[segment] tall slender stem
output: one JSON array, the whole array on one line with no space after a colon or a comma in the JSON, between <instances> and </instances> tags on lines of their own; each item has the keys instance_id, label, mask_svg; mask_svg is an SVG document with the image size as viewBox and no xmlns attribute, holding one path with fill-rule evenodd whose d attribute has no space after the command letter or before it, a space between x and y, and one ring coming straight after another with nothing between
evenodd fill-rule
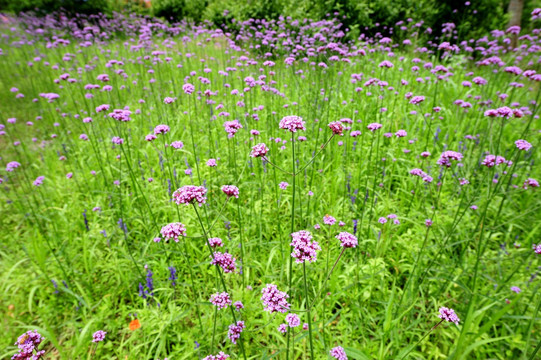
<instances>
[{"instance_id":1,"label":"tall slender stem","mask_svg":"<svg viewBox=\"0 0 541 360\"><path fill-rule=\"evenodd\" d=\"M311 360L315 359L314 356L313 348L312 329L311 309L309 306L307 309L308 323L309 327L308 331L309 337ZM307 283L306 266L306 262L303 262L303 269L304 285L305 299L307 306L309 303L308 290Z\"/></svg>"}]
</instances>

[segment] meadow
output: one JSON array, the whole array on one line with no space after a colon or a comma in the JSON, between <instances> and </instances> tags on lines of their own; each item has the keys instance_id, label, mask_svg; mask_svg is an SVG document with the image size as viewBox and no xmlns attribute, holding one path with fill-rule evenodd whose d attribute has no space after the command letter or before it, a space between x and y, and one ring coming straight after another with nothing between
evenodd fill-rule
<instances>
[{"instance_id":1,"label":"meadow","mask_svg":"<svg viewBox=\"0 0 541 360\"><path fill-rule=\"evenodd\" d=\"M39 18L30 15L2 17L0 49L0 198L0 359L22 359L379 359L539 359L541 355L540 271L541 239L540 160L541 29L499 29L479 39L463 39L454 24L446 24L440 37L413 19L352 38L336 17L319 20L250 20L224 30L210 24L166 23L154 18L116 14L112 19L101 16L71 18L55 15ZM541 23L539 8L531 15L537 28Z\"/></svg>"}]
</instances>

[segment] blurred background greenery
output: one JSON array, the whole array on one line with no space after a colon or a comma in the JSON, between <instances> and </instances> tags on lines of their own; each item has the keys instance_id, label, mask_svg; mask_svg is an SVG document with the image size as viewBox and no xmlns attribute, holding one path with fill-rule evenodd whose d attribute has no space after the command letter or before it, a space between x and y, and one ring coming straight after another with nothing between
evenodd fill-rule
<instances>
[{"instance_id":1,"label":"blurred background greenery","mask_svg":"<svg viewBox=\"0 0 541 360\"><path fill-rule=\"evenodd\" d=\"M281 16L287 16L301 20L305 18L320 19L331 17L339 17L350 40L362 33L373 34L378 31L387 34L389 27L393 27L398 22L411 18L415 21L423 21L424 25L434 30L433 35L439 35L443 23L454 22L461 39L481 36L495 29L504 29L509 26L519 24L523 27L529 26L531 10L541 6L541 0L476 0L468 1L446 0L220 0L16 0L0 0L0 11L6 13L15 13L31 11L41 14L47 14L62 10L68 14L81 13L87 14L120 12L137 13L159 17L171 21L186 20L195 22L210 21L222 28L235 32L237 21L244 21L250 19L277 19Z\"/></svg>"}]
</instances>

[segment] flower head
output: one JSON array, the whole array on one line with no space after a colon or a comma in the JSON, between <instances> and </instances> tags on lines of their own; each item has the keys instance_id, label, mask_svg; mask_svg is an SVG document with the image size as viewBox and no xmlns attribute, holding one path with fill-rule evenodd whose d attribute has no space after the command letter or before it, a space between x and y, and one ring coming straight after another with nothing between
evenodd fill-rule
<instances>
[{"instance_id":1,"label":"flower head","mask_svg":"<svg viewBox=\"0 0 541 360\"><path fill-rule=\"evenodd\" d=\"M439 308L439 313L438 317L449 322L454 322L457 326L460 320L453 309L451 309L444 307Z\"/></svg>"},{"instance_id":2,"label":"flower head","mask_svg":"<svg viewBox=\"0 0 541 360\"><path fill-rule=\"evenodd\" d=\"M343 133L344 127L340 121L336 121L328 124L329 128L330 128L334 135L338 135L343 136Z\"/></svg>"},{"instance_id":3,"label":"flower head","mask_svg":"<svg viewBox=\"0 0 541 360\"><path fill-rule=\"evenodd\" d=\"M345 352L345 351L341 346L337 346L337 347L332 348L330 352L331 357L332 357L338 360L347 360L348 358Z\"/></svg>"},{"instance_id":4,"label":"flower head","mask_svg":"<svg viewBox=\"0 0 541 360\"><path fill-rule=\"evenodd\" d=\"M461 161L460 160L464 157L461 153L453 151L444 151L440 156L440 157L437 162L438 165L449 167L451 166L451 160Z\"/></svg>"},{"instance_id":5,"label":"flower head","mask_svg":"<svg viewBox=\"0 0 541 360\"><path fill-rule=\"evenodd\" d=\"M240 335L244 329L245 328L244 321L237 321L236 325L232 324L229 326L228 335L229 338L233 344L236 344L236 342L240 337Z\"/></svg>"},{"instance_id":6,"label":"flower head","mask_svg":"<svg viewBox=\"0 0 541 360\"><path fill-rule=\"evenodd\" d=\"M356 236L350 233L346 232L340 232L339 234L334 237L340 240L341 244L340 246L346 248L354 248L358 245L358 240Z\"/></svg>"},{"instance_id":7,"label":"flower head","mask_svg":"<svg viewBox=\"0 0 541 360\"><path fill-rule=\"evenodd\" d=\"M291 116L286 116L280 121L279 126L282 129L288 130L293 133L297 131L298 130L306 130L305 125L305 123L302 118L298 116L293 115Z\"/></svg>"},{"instance_id":8,"label":"flower head","mask_svg":"<svg viewBox=\"0 0 541 360\"><path fill-rule=\"evenodd\" d=\"M163 227L162 228L160 232L163 237L166 241L172 239L176 242L179 242L179 237L182 236L186 236L186 230L185 225L179 222L175 223L171 223Z\"/></svg>"},{"instance_id":9,"label":"flower head","mask_svg":"<svg viewBox=\"0 0 541 360\"><path fill-rule=\"evenodd\" d=\"M516 147L520 150L528 151L532 146L530 143L525 140L520 139L515 142Z\"/></svg>"},{"instance_id":10,"label":"flower head","mask_svg":"<svg viewBox=\"0 0 541 360\"><path fill-rule=\"evenodd\" d=\"M232 302L228 293L224 292L220 293L218 292L210 296L210 302L217 307L218 311L219 310L226 308L232 304Z\"/></svg>"},{"instance_id":11,"label":"flower head","mask_svg":"<svg viewBox=\"0 0 541 360\"><path fill-rule=\"evenodd\" d=\"M298 315L293 313L290 313L286 315L285 320L288 325L293 328L299 326L300 324L300 319Z\"/></svg>"},{"instance_id":12,"label":"flower head","mask_svg":"<svg viewBox=\"0 0 541 360\"><path fill-rule=\"evenodd\" d=\"M206 203L206 196L207 189L202 186L187 185L180 188L173 193L173 200L177 205L184 204L188 205L188 204L196 202L201 206L202 204Z\"/></svg>"},{"instance_id":13,"label":"flower head","mask_svg":"<svg viewBox=\"0 0 541 360\"><path fill-rule=\"evenodd\" d=\"M290 306L286 299L289 297L286 293L278 290L276 285L272 284L267 284L265 288L262 289L261 294L262 292L261 300L264 306L264 310L270 313L276 312L285 313L289 310Z\"/></svg>"},{"instance_id":14,"label":"flower head","mask_svg":"<svg viewBox=\"0 0 541 360\"><path fill-rule=\"evenodd\" d=\"M239 188L233 185L223 185L221 189L228 197L232 197L233 196L236 198L240 197L239 196Z\"/></svg>"},{"instance_id":15,"label":"flower head","mask_svg":"<svg viewBox=\"0 0 541 360\"><path fill-rule=\"evenodd\" d=\"M226 360L230 358L231 357L223 352L221 352L215 355L209 355L202 359L203 360Z\"/></svg>"},{"instance_id":16,"label":"flower head","mask_svg":"<svg viewBox=\"0 0 541 360\"><path fill-rule=\"evenodd\" d=\"M92 342L96 343L99 342L103 341L105 338L106 332L102 330L98 330L93 334L93 338Z\"/></svg>"},{"instance_id":17,"label":"flower head","mask_svg":"<svg viewBox=\"0 0 541 360\"><path fill-rule=\"evenodd\" d=\"M212 265L217 265L221 267L225 274L226 273L230 273L235 271L236 269L236 258L235 258L230 254L226 252L224 253L218 252L214 252L211 262Z\"/></svg>"},{"instance_id":18,"label":"flower head","mask_svg":"<svg viewBox=\"0 0 541 360\"><path fill-rule=\"evenodd\" d=\"M317 260L317 251L321 250L320 246L316 241L312 241L312 234L308 231L303 230L291 234L292 238L292 242L289 245L293 247L293 251L290 255L295 258L297 263L303 263L306 261L313 262Z\"/></svg>"},{"instance_id":19,"label":"flower head","mask_svg":"<svg viewBox=\"0 0 541 360\"><path fill-rule=\"evenodd\" d=\"M251 150L250 156L255 158L265 156L269 150L265 144L264 143L260 143L252 147L252 152Z\"/></svg>"}]
</instances>

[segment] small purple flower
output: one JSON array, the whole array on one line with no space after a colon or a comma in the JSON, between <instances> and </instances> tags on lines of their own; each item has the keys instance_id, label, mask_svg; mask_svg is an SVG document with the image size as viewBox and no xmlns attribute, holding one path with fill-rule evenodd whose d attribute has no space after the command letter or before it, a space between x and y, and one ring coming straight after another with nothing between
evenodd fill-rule
<instances>
[{"instance_id":1,"label":"small purple flower","mask_svg":"<svg viewBox=\"0 0 541 360\"><path fill-rule=\"evenodd\" d=\"M252 152L251 150L250 156L255 158L265 156L269 150L265 144L264 143L260 143L252 147Z\"/></svg>"},{"instance_id":2,"label":"small purple flower","mask_svg":"<svg viewBox=\"0 0 541 360\"><path fill-rule=\"evenodd\" d=\"M340 246L346 248L354 248L358 245L358 240L356 236L350 233L346 232L340 232L339 234L335 236L341 242Z\"/></svg>"},{"instance_id":3,"label":"small purple flower","mask_svg":"<svg viewBox=\"0 0 541 360\"><path fill-rule=\"evenodd\" d=\"M515 142L516 147L520 150L528 151L532 146L530 143L525 140L520 139Z\"/></svg>"},{"instance_id":4,"label":"small purple flower","mask_svg":"<svg viewBox=\"0 0 541 360\"><path fill-rule=\"evenodd\" d=\"M298 315L293 313L290 313L286 315L285 320L288 325L292 328L296 327L300 325L300 319Z\"/></svg>"},{"instance_id":5,"label":"small purple flower","mask_svg":"<svg viewBox=\"0 0 541 360\"><path fill-rule=\"evenodd\" d=\"M348 360L348 358L346 354L344 349L340 346L339 346L332 348L330 351L330 356L338 360Z\"/></svg>"},{"instance_id":6,"label":"small purple flower","mask_svg":"<svg viewBox=\"0 0 541 360\"><path fill-rule=\"evenodd\" d=\"M92 342L97 343L103 341L104 341L106 333L106 332L102 330L98 330L100 331L96 331L93 335L93 339Z\"/></svg>"},{"instance_id":7,"label":"small purple flower","mask_svg":"<svg viewBox=\"0 0 541 360\"><path fill-rule=\"evenodd\" d=\"M292 238L292 241L289 245L293 247L293 251L291 254L292 257L296 259L296 263L304 263L305 261L314 262L317 260L317 251L321 250L321 248L317 242L312 240L312 234L308 231L303 230L291 234Z\"/></svg>"},{"instance_id":8,"label":"small purple flower","mask_svg":"<svg viewBox=\"0 0 541 360\"><path fill-rule=\"evenodd\" d=\"M285 190L286 190L289 185L287 182L280 182L279 185L280 189Z\"/></svg>"},{"instance_id":9,"label":"small purple flower","mask_svg":"<svg viewBox=\"0 0 541 360\"><path fill-rule=\"evenodd\" d=\"M163 227L162 228L160 232L163 237L166 241L172 239L176 242L179 242L179 238L182 236L186 236L186 229L185 225L179 222L175 223L171 223Z\"/></svg>"},{"instance_id":10,"label":"small purple flower","mask_svg":"<svg viewBox=\"0 0 541 360\"><path fill-rule=\"evenodd\" d=\"M510 290L518 294L522 291L521 290L520 288L516 286L513 286L509 289L512 289Z\"/></svg>"},{"instance_id":11,"label":"small purple flower","mask_svg":"<svg viewBox=\"0 0 541 360\"><path fill-rule=\"evenodd\" d=\"M210 302L217 307L218 311L219 310L226 308L232 304L232 302L228 293L224 292L220 293L219 292L212 295L211 294Z\"/></svg>"},{"instance_id":12,"label":"small purple flower","mask_svg":"<svg viewBox=\"0 0 541 360\"><path fill-rule=\"evenodd\" d=\"M267 284L265 288L262 289L261 294L262 292L261 300L263 304L265 310L272 314L274 312L286 313L289 309L290 305L287 301L288 295L284 292L278 290L276 285L272 284Z\"/></svg>"},{"instance_id":13,"label":"small purple flower","mask_svg":"<svg viewBox=\"0 0 541 360\"><path fill-rule=\"evenodd\" d=\"M288 130L293 133L297 131L298 130L306 130L305 125L305 123L302 118L298 116L293 115L291 116L286 116L281 120L279 125L280 129L283 129Z\"/></svg>"},{"instance_id":14,"label":"small purple flower","mask_svg":"<svg viewBox=\"0 0 541 360\"><path fill-rule=\"evenodd\" d=\"M454 322L457 326L460 320L453 309L450 309L445 307L441 307L439 310L440 315L439 313L438 317L449 322Z\"/></svg>"}]
</instances>

